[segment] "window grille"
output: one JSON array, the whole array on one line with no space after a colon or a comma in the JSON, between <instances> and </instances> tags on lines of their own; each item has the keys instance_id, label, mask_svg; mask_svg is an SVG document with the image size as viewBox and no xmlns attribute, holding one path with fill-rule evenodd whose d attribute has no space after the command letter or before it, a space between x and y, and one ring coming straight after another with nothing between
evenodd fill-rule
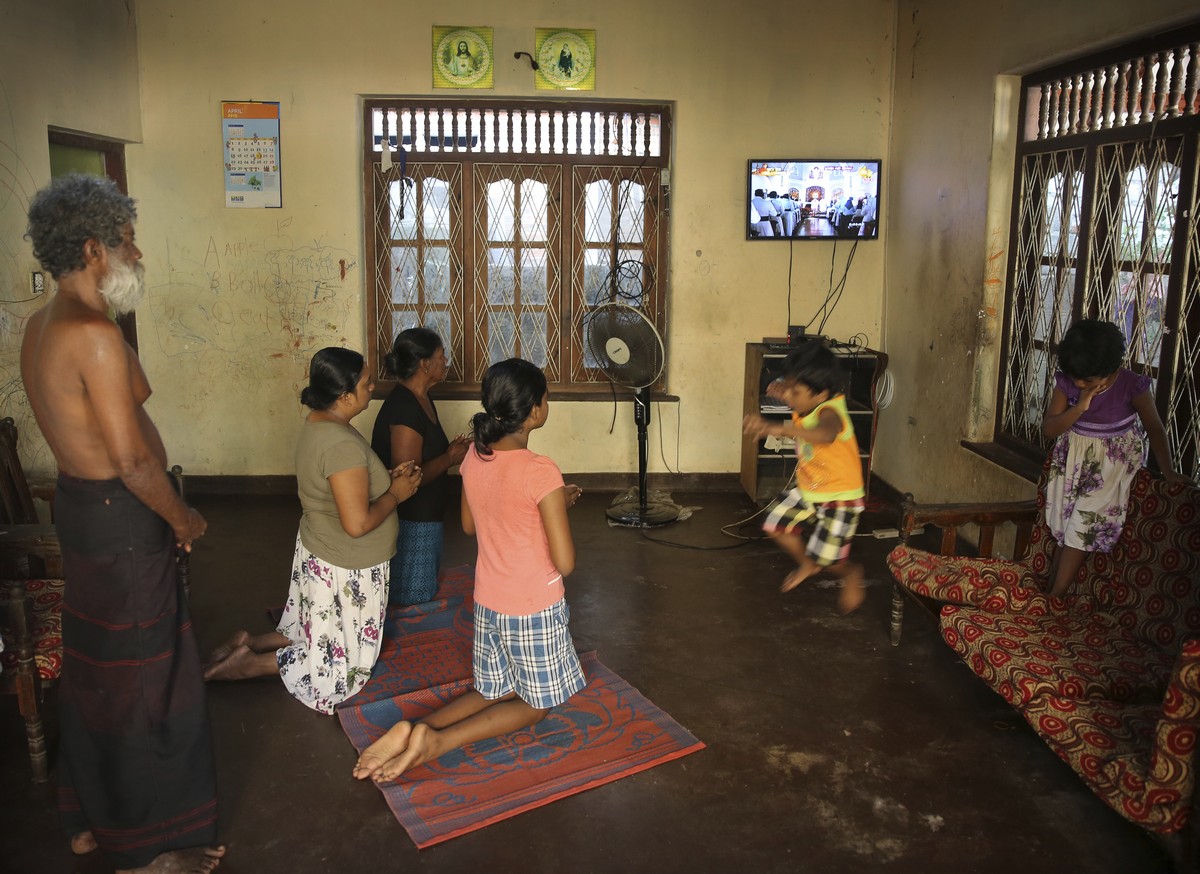
<instances>
[{"instance_id":1,"label":"window grille","mask_svg":"<svg viewBox=\"0 0 1200 874\"><path fill-rule=\"evenodd\" d=\"M1011 250L997 441L1040 461L1051 444L1041 433L1041 421L1053 387L1057 341L1077 317L1107 318L1124 328L1130 368L1153 377L1156 405L1164 423L1177 469L1194 478L1200 471L1200 404L1197 400L1197 366L1200 361L1200 243L1196 218L1198 141L1200 137L1200 25L1027 77L1023 84L1024 140L1018 147Z\"/></svg>"}]
</instances>

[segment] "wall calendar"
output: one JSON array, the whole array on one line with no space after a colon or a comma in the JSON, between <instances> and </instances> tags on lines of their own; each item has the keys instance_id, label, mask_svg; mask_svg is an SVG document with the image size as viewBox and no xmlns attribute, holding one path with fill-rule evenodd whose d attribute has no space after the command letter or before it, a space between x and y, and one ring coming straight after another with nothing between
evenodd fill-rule
<instances>
[{"instance_id":1,"label":"wall calendar","mask_svg":"<svg viewBox=\"0 0 1200 874\"><path fill-rule=\"evenodd\" d=\"M225 202L226 208L281 208L280 138L279 134L280 106L278 102L242 102L222 101L222 133L224 144Z\"/></svg>"}]
</instances>

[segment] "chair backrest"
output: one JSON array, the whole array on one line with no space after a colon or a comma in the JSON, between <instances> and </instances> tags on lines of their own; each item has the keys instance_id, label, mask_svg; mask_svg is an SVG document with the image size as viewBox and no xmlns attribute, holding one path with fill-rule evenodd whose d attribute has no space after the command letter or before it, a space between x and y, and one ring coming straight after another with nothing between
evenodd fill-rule
<instances>
[{"instance_id":1,"label":"chair backrest","mask_svg":"<svg viewBox=\"0 0 1200 874\"><path fill-rule=\"evenodd\" d=\"M0 524L35 524L39 522L32 495L19 458L17 447L17 431L15 421L10 417L5 417L0 422L0 506Z\"/></svg>"},{"instance_id":2,"label":"chair backrest","mask_svg":"<svg viewBox=\"0 0 1200 874\"><path fill-rule=\"evenodd\" d=\"M1096 553L1089 583L1100 608L1140 639L1170 653L1176 651L1185 637L1200 634L1200 488L1179 484L1170 484L1143 468L1136 473L1132 486L1125 523L1111 554Z\"/></svg>"}]
</instances>

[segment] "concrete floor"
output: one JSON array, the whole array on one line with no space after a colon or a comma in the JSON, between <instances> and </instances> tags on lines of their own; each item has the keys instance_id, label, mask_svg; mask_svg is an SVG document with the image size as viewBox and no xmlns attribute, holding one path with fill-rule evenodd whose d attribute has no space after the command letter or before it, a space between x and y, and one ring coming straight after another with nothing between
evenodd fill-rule
<instances>
[{"instance_id":1,"label":"concrete floor","mask_svg":"<svg viewBox=\"0 0 1200 874\"><path fill-rule=\"evenodd\" d=\"M703 751L418 852L375 789L349 778L355 754L336 721L304 709L275 680L213 685L209 697L219 777L222 838L230 848L221 872L429 871L622 872L1113 872L1141 874L1168 870L1166 857L1149 837L1104 806L941 641L931 618L910 606L901 647L888 645L890 583L882 560L894 542L859 536L854 551L869 571L868 601L848 619L835 613L836 590L815 581L784 597L776 590L789 564L769 543L735 544L719 530L756 511L741 493L675 494L678 503L698 508L689 520L647 532L609 528L603 511L612 495L587 494L571 513L579 568L567 582L573 632L581 648L598 650L599 658L708 745ZM298 515L295 499L273 497L195 498L211 527L194 554L192 600L202 653L240 625L266 631L265 609L283 602ZM0 700L0 872L112 872L100 854L74 860L57 828L51 787L31 784L15 700ZM471 563L474 545L448 525L447 564ZM866 514L862 529L894 526L893 510ZM693 547L676 549L650 541L649 536Z\"/></svg>"}]
</instances>

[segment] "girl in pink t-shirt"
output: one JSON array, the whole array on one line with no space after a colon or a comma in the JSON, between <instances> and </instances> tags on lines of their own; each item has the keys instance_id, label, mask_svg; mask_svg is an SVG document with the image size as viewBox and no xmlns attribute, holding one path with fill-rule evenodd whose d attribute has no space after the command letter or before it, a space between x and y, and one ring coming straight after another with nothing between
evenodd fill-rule
<instances>
[{"instance_id":1,"label":"girl in pink t-shirt","mask_svg":"<svg viewBox=\"0 0 1200 874\"><path fill-rule=\"evenodd\" d=\"M484 411L473 416L473 443L460 467L463 481L462 522L465 532L478 538L475 592L473 667L475 688L419 722L401 721L362 753L353 771L355 778L384 782L462 745L529 727L541 721L551 707L561 704L586 685L568 628L569 611L564 596L563 580L575 567L575 551L566 512L582 491L575 485L565 485L556 463L527 449L530 433L545 424L549 411L546 376L529 362L515 357L490 366L481 385Z\"/></svg>"}]
</instances>

